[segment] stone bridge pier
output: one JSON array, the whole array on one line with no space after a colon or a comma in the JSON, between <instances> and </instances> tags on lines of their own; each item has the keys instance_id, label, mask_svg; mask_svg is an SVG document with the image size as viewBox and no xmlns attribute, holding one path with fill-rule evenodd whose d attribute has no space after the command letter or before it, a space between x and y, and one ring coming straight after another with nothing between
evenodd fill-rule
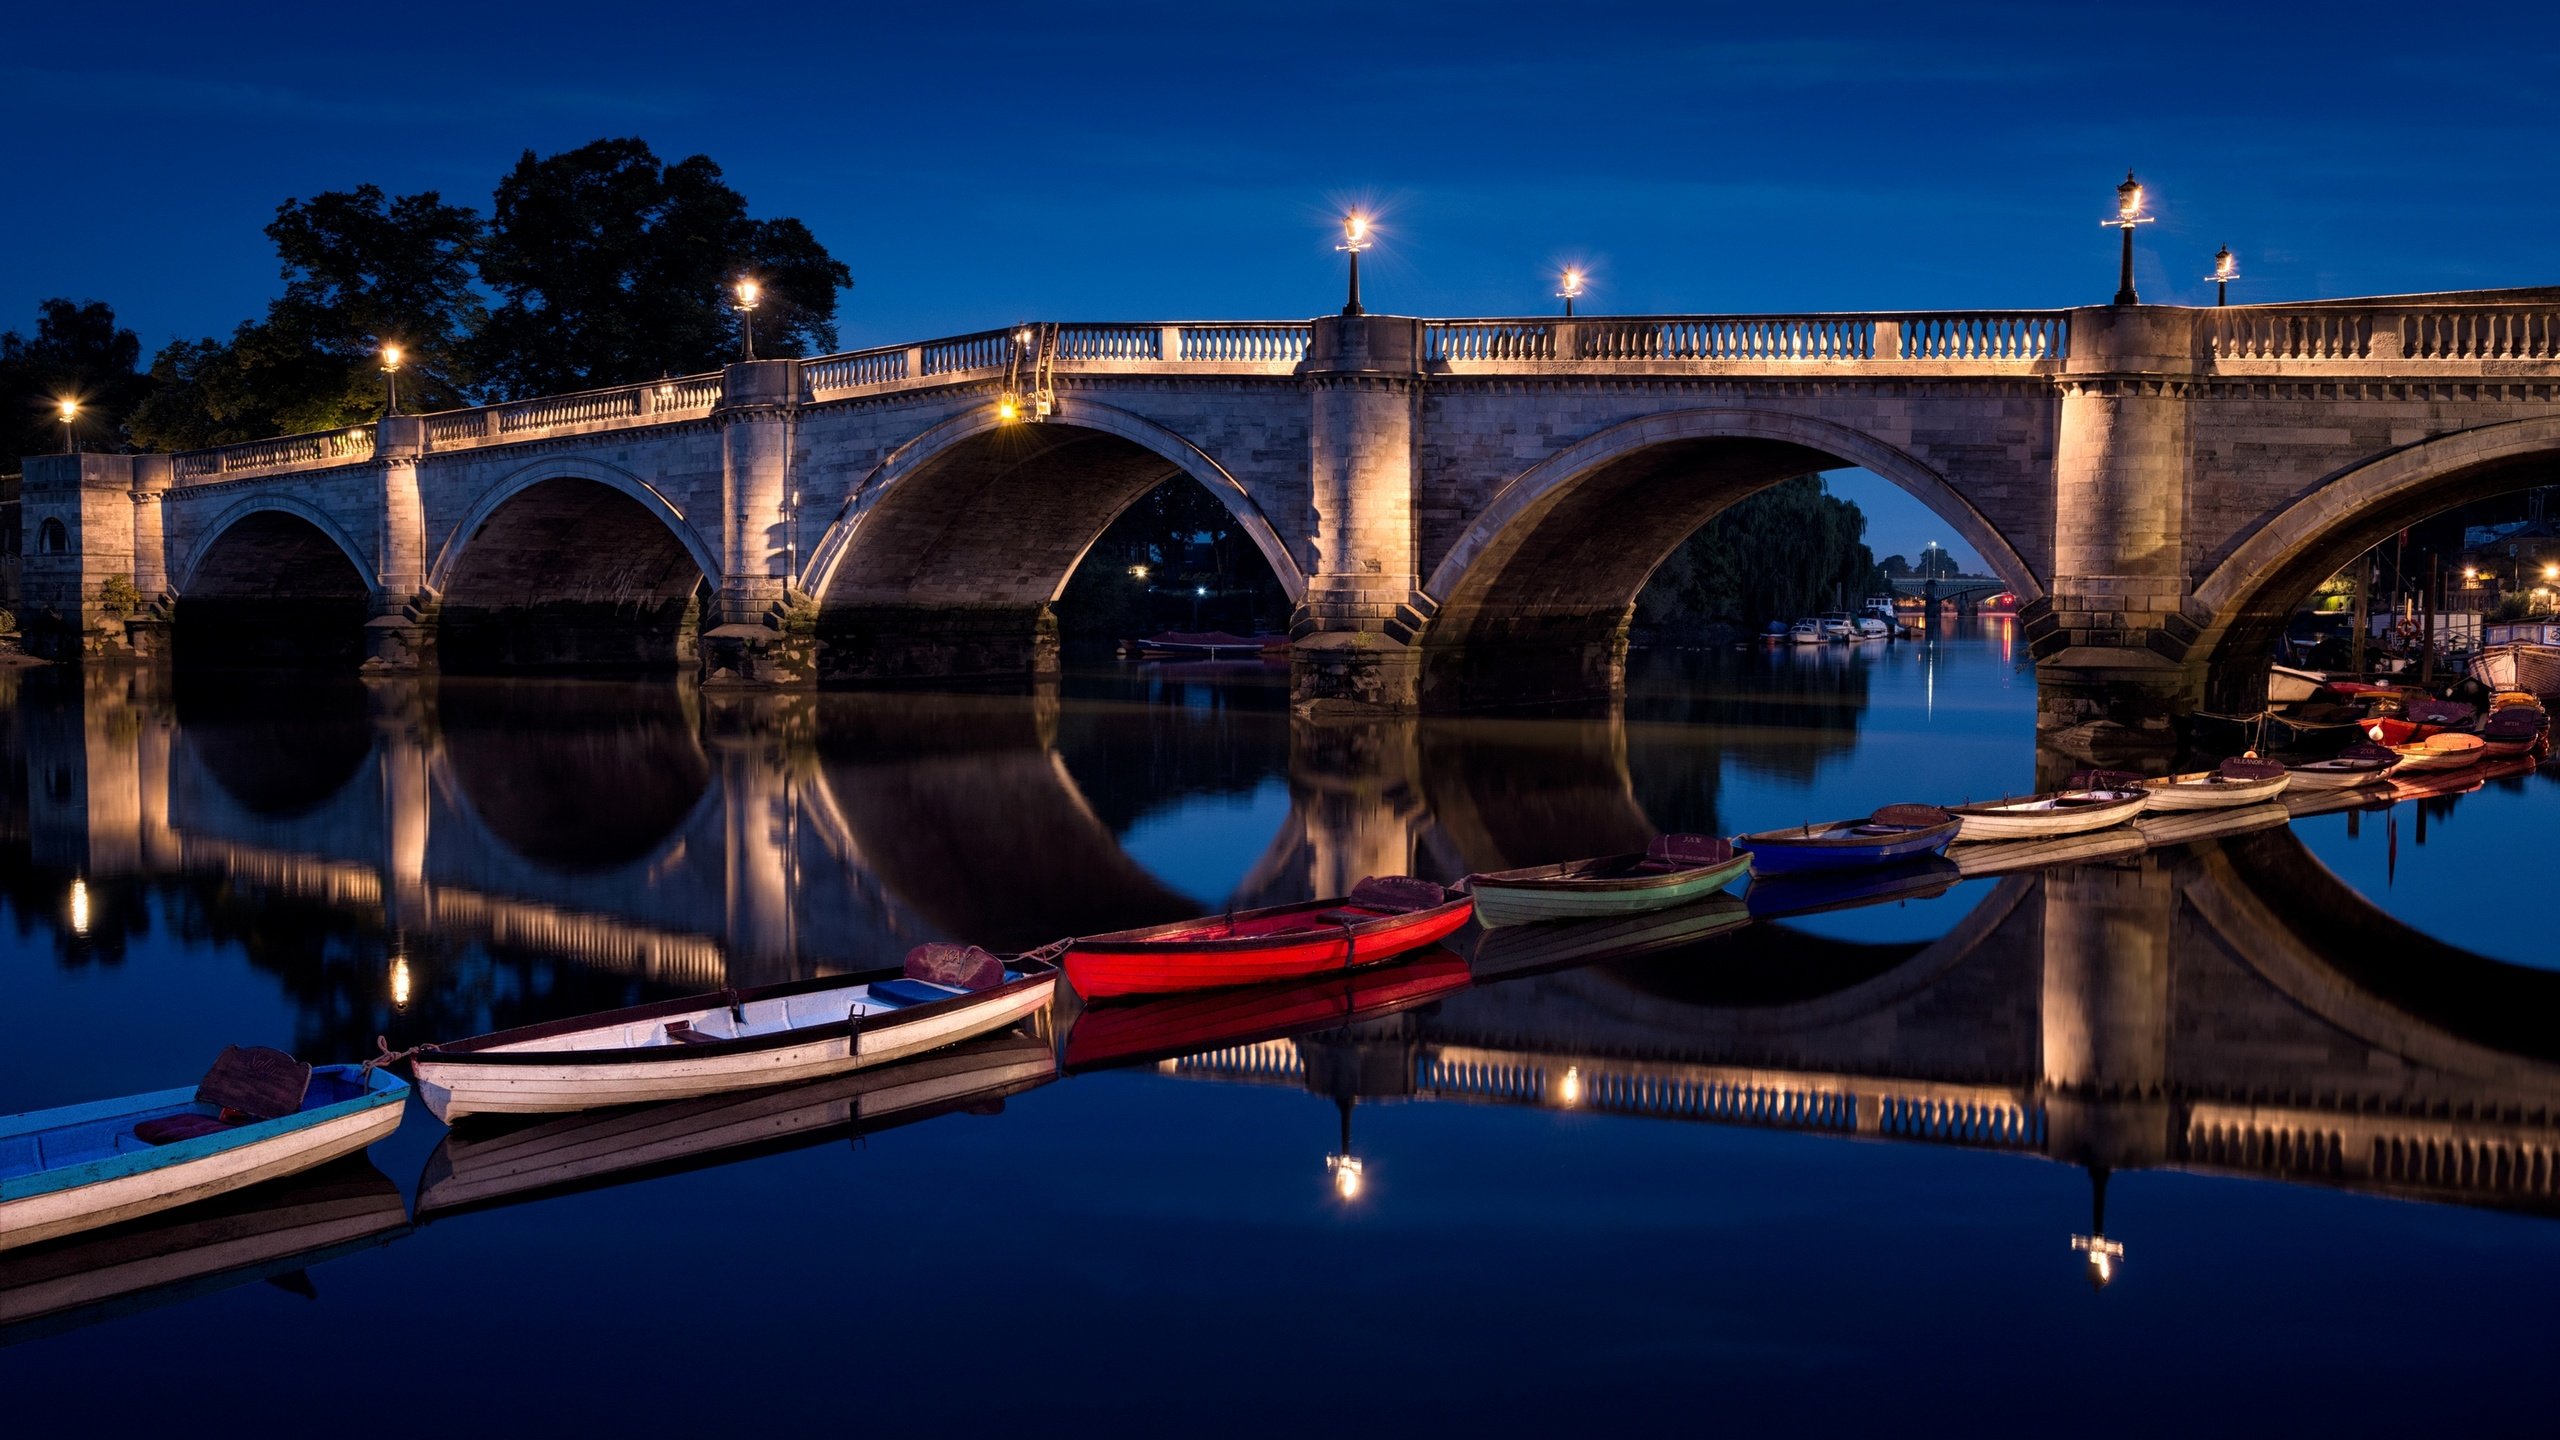
<instances>
[{"instance_id":1,"label":"stone bridge pier","mask_svg":"<svg viewBox=\"0 0 2560 1440\"><path fill-rule=\"evenodd\" d=\"M1159 484L1196 483L1225 509L1291 601L1293 698L1301 714L1374 715L1590 701L1621 691L1634 601L1655 569L1701 524L1763 487L1803 473L1864 468L1925 502L2015 596L2049 724L2256 707L2283 622L2325 575L2413 520L2560 475L2560 288L2203 309L2130 305L2046 311L1472 319L1340 315L1308 321L1044 324L374 423L187 454L41 456L27 463L24 582L30 643L54 657L260 663L286 658L377 670L692 669L718 682L781 686L1036 678L1059 667L1057 603L1106 527Z\"/></svg>"}]
</instances>

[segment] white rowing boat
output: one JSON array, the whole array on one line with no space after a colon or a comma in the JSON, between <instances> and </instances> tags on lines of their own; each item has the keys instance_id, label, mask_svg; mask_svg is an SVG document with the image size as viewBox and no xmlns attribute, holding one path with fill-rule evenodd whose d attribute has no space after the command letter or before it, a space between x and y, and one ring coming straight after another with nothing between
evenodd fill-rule
<instances>
[{"instance_id":1,"label":"white rowing boat","mask_svg":"<svg viewBox=\"0 0 2560 1440\"><path fill-rule=\"evenodd\" d=\"M498 1032L427 1049L413 1059L413 1073L430 1110L448 1123L474 1113L550 1113L686 1098L819 1079L896 1061L1009 1027L1050 1005L1058 972L1053 962L1025 957L1006 967L984 951L934 944L911 953L905 971L834 977L690 997Z\"/></svg>"},{"instance_id":2,"label":"white rowing boat","mask_svg":"<svg viewBox=\"0 0 2560 1440\"><path fill-rule=\"evenodd\" d=\"M2149 796L2148 811L2196 811L2238 807L2273 800L2287 790L2291 775L2281 763L2251 758L2236 758L2225 761L2215 769L2147 780L2142 784Z\"/></svg>"},{"instance_id":3,"label":"white rowing boat","mask_svg":"<svg viewBox=\"0 0 2560 1440\"><path fill-rule=\"evenodd\" d=\"M2022 799L1947 807L1959 822L1958 841L1969 842L2045 838L2086 833L2123 823L2142 813L2149 803L2149 792L2139 789L2081 789L2061 791Z\"/></svg>"},{"instance_id":4,"label":"white rowing boat","mask_svg":"<svg viewBox=\"0 0 2560 1440\"><path fill-rule=\"evenodd\" d=\"M2477 764L2488 756L2488 744L2477 735L2448 731L2414 743L2393 748L2400 759L2397 773L2405 775L2425 772L2453 770Z\"/></svg>"},{"instance_id":5,"label":"white rowing boat","mask_svg":"<svg viewBox=\"0 0 2560 1440\"><path fill-rule=\"evenodd\" d=\"M237 1046L227 1049L200 1085L0 1119L0 1250L26 1245L155 1213L310 1169L365 1147L396 1129L410 1086L389 1072L345 1064L313 1068L270 1048Z\"/></svg>"}]
</instances>

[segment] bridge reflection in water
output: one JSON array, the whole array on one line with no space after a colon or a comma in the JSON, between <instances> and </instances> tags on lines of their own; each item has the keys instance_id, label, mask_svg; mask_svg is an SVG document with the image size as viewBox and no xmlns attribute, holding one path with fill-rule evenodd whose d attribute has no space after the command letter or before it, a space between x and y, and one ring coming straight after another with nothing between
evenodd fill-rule
<instances>
[{"instance_id":1,"label":"bridge reflection in water","mask_svg":"<svg viewBox=\"0 0 2560 1440\"><path fill-rule=\"evenodd\" d=\"M1474 720L1303 727L1229 689L1217 705L1169 706L992 696L715 694L671 687L393 682L268 696L95 670L5 676L11 845L26 847L12 900L60 916L65 953L111 951L143 918L145 893L184 893L195 922L236 937L300 997L303 1053L351 1059L384 1032L398 1044L658 994L893 963L914 942L952 935L1006 947L1197 912L1202 907L1119 842L1145 802L1281 782L1287 814L1228 902L1239 906L1338 890L1369 872L1461 873L1639 844L1658 823L1710 824L1713 789L1639 804L1623 712L1575 726ZM2560 1208L2560 1039L2535 1022L2560 1010L2560 976L2480 958L2391 921L2279 829L2116 862L2007 876L1932 941L1843 941L1783 922L1754 924L1677 951L1483 983L1383 1019L1158 1061L1174 1077L1309 1088L1344 1107L1403 1099L1546 1107L2035 1155L2105 1174L2152 1167L2278 1179L2414 1199L2548 1212ZM536 962L555 978L537 994L497 975Z\"/></svg>"}]
</instances>

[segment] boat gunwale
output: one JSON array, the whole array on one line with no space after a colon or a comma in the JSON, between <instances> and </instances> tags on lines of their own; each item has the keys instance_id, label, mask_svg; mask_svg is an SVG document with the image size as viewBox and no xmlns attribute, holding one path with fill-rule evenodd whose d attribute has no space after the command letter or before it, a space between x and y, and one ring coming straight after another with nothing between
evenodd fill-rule
<instances>
[{"instance_id":1,"label":"boat gunwale","mask_svg":"<svg viewBox=\"0 0 2560 1440\"><path fill-rule=\"evenodd\" d=\"M1960 821L1952 817L1941 824L1866 835L1849 834L1837 835L1803 833L1810 831L1870 825L1871 816L1737 835L1731 842L1739 849L1749 851L1768 846L1813 850L1871 850L1941 835L1951 841L1960 828Z\"/></svg>"},{"instance_id":2,"label":"boat gunwale","mask_svg":"<svg viewBox=\"0 0 2560 1440\"><path fill-rule=\"evenodd\" d=\"M314 1067L314 1075L338 1071L360 1087L356 1095L281 1116L246 1122L168 1143L0 1178L0 1204L13 1204L162 1171L173 1171L237 1151L252 1149L384 1107L406 1105L412 1083L386 1069L347 1063ZM10 1121L44 1119L50 1123L22 1126L0 1133L0 1138L15 1138L121 1118L190 1110L197 1087L189 1086L11 1116Z\"/></svg>"},{"instance_id":3,"label":"boat gunwale","mask_svg":"<svg viewBox=\"0 0 2560 1440\"><path fill-rule=\"evenodd\" d=\"M585 1067L663 1063L676 1059L714 1059L899 1028L911 1022L947 1015L1060 978L1054 962L1016 960L1007 968L1019 968L1016 978L985 990L966 992L873 1015L718 1040L583 1050L496 1051L485 1047L549 1038L669 1016L842 989L849 990L905 977L902 969L888 969L696 995L488 1033L419 1052L411 1064L420 1071L441 1064L484 1065L544 1065Z\"/></svg>"},{"instance_id":4,"label":"boat gunwale","mask_svg":"<svg viewBox=\"0 0 2560 1440\"><path fill-rule=\"evenodd\" d=\"M1180 932L1214 918L1229 924L1302 912L1310 914L1354 907L1345 899L1308 901L1241 911L1219 917L1201 917L1074 939L1065 956L1098 955L1115 957L1146 956L1177 946L1184 951L1220 955L1247 954L1257 950L1285 948L1315 941L1339 940L1347 927L1354 938L1397 930L1474 908L1474 896L1462 894L1439 905L1416 910L1375 912L1372 919L1346 927L1339 925L1245 936L1186 937Z\"/></svg>"},{"instance_id":5,"label":"boat gunwale","mask_svg":"<svg viewBox=\"0 0 2560 1440\"><path fill-rule=\"evenodd\" d=\"M2004 818L2054 814L2081 816L2108 812L2116 808L2127 808L2127 814L2138 814L2150 801L2148 790L2121 791L2092 789L2084 791L2057 791L1944 807L1951 815L1959 817ZM2071 794L2112 794L2124 797L2116 800L2086 802L2065 807L2056 803L2061 797Z\"/></svg>"},{"instance_id":6,"label":"boat gunwale","mask_svg":"<svg viewBox=\"0 0 2560 1440\"><path fill-rule=\"evenodd\" d=\"M1737 847L1734 854L1723 861L1679 866L1659 873L1598 875L1540 874L1577 866L1633 865L1646 859L1644 851L1471 875L1465 882L1470 892L1481 894L1489 882L1496 891L1527 893L1634 893L1671 888L1722 872L1748 872L1751 857ZM1723 883L1729 884L1735 876L1729 873Z\"/></svg>"}]
</instances>

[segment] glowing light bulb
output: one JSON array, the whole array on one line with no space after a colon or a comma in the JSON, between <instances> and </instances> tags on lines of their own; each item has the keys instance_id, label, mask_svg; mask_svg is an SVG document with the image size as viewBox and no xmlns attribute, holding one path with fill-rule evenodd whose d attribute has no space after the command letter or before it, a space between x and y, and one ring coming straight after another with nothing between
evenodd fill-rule
<instances>
[{"instance_id":1,"label":"glowing light bulb","mask_svg":"<svg viewBox=\"0 0 2560 1440\"><path fill-rule=\"evenodd\" d=\"M749 310L756 308L760 302L761 290L759 282L751 278L741 278L736 284L736 291L739 308Z\"/></svg>"},{"instance_id":2,"label":"glowing light bulb","mask_svg":"<svg viewBox=\"0 0 2560 1440\"><path fill-rule=\"evenodd\" d=\"M73 398L59 398L56 403L59 419L67 424L74 420L79 409L79 402Z\"/></svg>"},{"instance_id":3,"label":"glowing light bulb","mask_svg":"<svg viewBox=\"0 0 2560 1440\"><path fill-rule=\"evenodd\" d=\"M396 372L403 364L404 354L402 347L396 344L387 344L382 347L380 356L381 368L390 372Z\"/></svg>"},{"instance_id":4,"label":"glowing light bulb","mask_svg":"<svg viewBox=\"0 0 2560 1440\"><path fill-rule=\"evenodd\" d=\"M1007 393L1000 399L997 409L998 419L1003 422L1009 423L1019 420L1020 410L1018 399L1013 393Z\"/></svg>"}]
</instances>

